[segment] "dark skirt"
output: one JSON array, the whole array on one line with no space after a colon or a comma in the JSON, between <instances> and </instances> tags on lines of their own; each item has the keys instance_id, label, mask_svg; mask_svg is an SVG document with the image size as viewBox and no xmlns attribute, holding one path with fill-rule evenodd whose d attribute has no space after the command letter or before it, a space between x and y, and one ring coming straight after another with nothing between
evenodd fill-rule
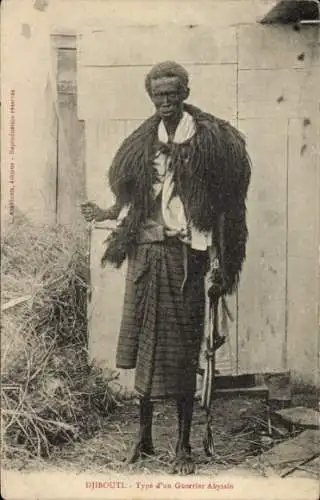
<instances>
[{"instance_id":1,"label":"dark skirt","mask_svg":"<svg viewBox=\"0 0 320 500\"><path fill-rule=\"evenodd\" d=\"M135 388L139 395L153 399L173 397L194 393L196 386L196 374L204 324L205 297L204 278L207 268L207 252L194 251L175 238L168 238L164 241L138 245L133 256L128 261L123 313L118 344L116 364L118 368L136 369L135 376Z\"/></svg>"}]
</instances>

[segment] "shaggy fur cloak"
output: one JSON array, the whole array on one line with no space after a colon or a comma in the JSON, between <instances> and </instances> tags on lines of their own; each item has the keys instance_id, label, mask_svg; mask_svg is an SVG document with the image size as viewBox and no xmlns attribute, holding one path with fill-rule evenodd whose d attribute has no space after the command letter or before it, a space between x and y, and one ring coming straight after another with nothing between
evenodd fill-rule
<instances>
[{"instance_id":1,"label":"shaggy fur cloak","mask_svg":"<svg viewBox=\"0 0 320 500\"><path fill-rule=\"evenodd\" d=\"M196 126L196 134L186 143L162 146L169 148L176 192L180 197L184 205L187 218L199 231L213 231L214 240L220 243L219 249L224 285L224 293L232 293L237 285L246 251L247 231L245 202L251 174L251 164L246 150L245 141L240 132L228 123L191 105L185 104L185 109L194 119ZM119 267L130 253L135 243L143 222L148 218L153 201L153 184L156 179L156 171L153 165L154 156L160 145L158 139L159 115L155 114L140 125L121 145L109 170L109 183L116 200L116 206L110 210L116 216L122 206L130 204L130 211L121 226L109 236L106 242L107 246L102 259L103 264L108 261ZM224 219L222 233L219 221L222 214Z\"/></svg>"}]
</instances>

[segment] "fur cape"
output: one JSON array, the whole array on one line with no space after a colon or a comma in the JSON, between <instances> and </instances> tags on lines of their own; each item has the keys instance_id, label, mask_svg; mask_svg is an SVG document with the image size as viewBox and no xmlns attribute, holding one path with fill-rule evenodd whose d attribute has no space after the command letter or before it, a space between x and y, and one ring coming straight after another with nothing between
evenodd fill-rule
<instances>
[{"instance_id":1,"label":"fur cape","mask_svg":"<svg viewBox=\"0 0 320 500\"><path fill-rule=\"evenodd\" d=\"M224 293L232 293L236 288L246 252L246 243L248 234L246 222L246 197L251 175L251 165L246 149L245 141L240 132L228 123L191 105L185 104L185 109L194 119L196 126L196 133L190 140L180 144L170 145L171 164L174 174L175 188L184 205L187 218L198 230L207 231L213 230L214 241L220 242L219 252L225 288ZM131 207L128 215L120 227L110 235L106 242L107 246L101 263L111 262L119 267L133 249L139 230L149 214L153 201L153 184L156 178L156 171L153 167L154 154L159 147L158 136L159 116L155 114L140 125L121 145L109 170L109 183L116 200L116 205L119 209L129 203ZM224 220L222 235L219 221L222 213Z\"/></svg>"}]
</instances>

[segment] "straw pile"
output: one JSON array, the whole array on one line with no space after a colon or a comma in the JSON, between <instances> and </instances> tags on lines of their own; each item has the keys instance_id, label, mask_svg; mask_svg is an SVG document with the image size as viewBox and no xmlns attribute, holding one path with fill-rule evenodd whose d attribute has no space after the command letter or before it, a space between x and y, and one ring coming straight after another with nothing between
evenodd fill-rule
<instances>
[{"instance_id":1,"label":"straw pile","mask_svg":"<svg viewBox=\"0 0 320 500\"><path fill-rule=\"evenodd\" d=\"M87 363L87 339L86 302L88 271L85 240L61 227L53 228L31 224L26 218L19 216L6 229L2 244L2 280L1 303L2 315L1 386L2 426L2 452L8 459L22 455L32 457L49 456L55 447L91 434L100 427L103 419L111 410L115 402L107 382L98 368Z\"/></svg>"}]
</instances>

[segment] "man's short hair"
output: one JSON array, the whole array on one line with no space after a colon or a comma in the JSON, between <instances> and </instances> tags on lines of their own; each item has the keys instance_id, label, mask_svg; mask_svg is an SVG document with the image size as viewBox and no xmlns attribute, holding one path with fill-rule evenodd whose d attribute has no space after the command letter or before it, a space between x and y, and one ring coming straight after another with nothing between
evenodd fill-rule
<instances>
[{"instance_id":1,"label":"man's short hair","mask_svg":"<svg viewBox=\"0 0 320 500\"><path fill-rule=\"evenodd\" d=\"M152 67L152 68L146 76L145 81L145 87L149 95L151 95L151 81L155 79L166 77L176 77L180 79L181 85L187 89L189 81L189 75L187 71L179 64L173 61L165 61L160 63L159 63Z\"/></svg>"}]
</instances>

